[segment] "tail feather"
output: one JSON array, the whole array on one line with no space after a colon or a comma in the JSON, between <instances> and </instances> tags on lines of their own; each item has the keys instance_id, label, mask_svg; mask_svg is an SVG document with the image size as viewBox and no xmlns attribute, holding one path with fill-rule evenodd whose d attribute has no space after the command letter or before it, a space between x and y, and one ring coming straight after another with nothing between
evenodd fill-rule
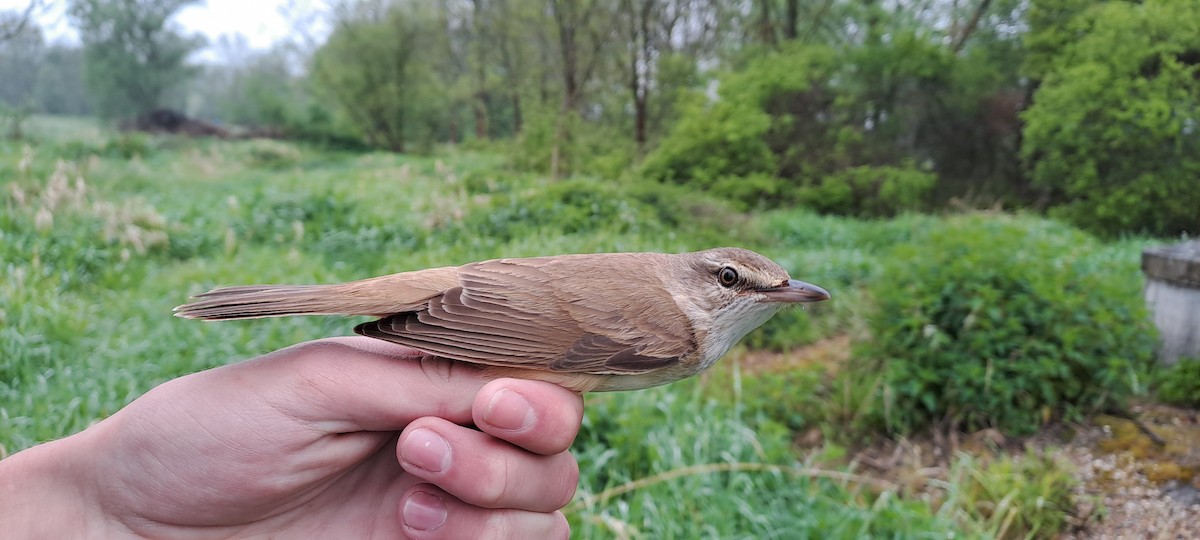
<instances>
[{"instance_id":1,"label":"tail feather","mask_svg":"<svg viewBox=\"0 0 1200 540\"><path fill-rule=\"evenodd\" d=\"M175 316L189 319L218 320L242 319L298 315L346 315L361 314L360 307L347 300L337 285L315 285L305 286L283 285L256 285L220 288L194 296L195 301L175 308Z\"/></svg>"},{"instance_id":2,"label":"tail feather","mask_svg":"<svg viewBox=\"0 0 1200 540\"><path fill-rule=\"evenodd\" d=\"M175 315L182 318L212 320L243 319L297 315L367 315L380 317L424 308L429 299L458 284L458 267L441 267L336 284L320 285L258 285L223 287L194 296L193 302L174 308Z\"/></svg>"}]
</instances>

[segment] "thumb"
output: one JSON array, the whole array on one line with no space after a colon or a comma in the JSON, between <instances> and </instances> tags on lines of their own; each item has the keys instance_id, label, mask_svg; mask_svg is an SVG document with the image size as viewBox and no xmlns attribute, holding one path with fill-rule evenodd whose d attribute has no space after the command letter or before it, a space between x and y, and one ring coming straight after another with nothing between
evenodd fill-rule
<instances>
[{"instance_id":1,"label":"thumb","mask_svg":"<svg viewBox=\"0 0 1200 540\"><path fill-rule=\"evenodd\" d=\"M369 338L357 336L325 339L299 344L244 363L229 366L232 375L256 372L250 379L257 381L259 395L270 395L274 406L298 420L310 423L328 433L345 433L361 431L398 431L415 419L426 416L438 416L459 424L469 424L472 420L471 408L476 395L488 381L475 366L432 356L417 350Z\"/></svg>"}]
</instances>

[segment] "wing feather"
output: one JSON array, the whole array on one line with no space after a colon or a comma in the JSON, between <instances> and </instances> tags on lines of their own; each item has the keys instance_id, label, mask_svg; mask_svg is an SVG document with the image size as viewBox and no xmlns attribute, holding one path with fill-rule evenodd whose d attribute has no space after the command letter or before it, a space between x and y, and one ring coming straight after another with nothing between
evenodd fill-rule
<instances>
[{"instance_id":1,"label":"wing feather","mask_svg":"<svg viewBox=\"0 0 1200 540\"><path fill-rule=\"evenodd\" d=\"M577 265L564 265L561 258L503 259L470 264L458 268L456 285L429 299L421 309L401 313L357 326L357 333L406 345L445 357L488 365L518 368L545 366L555 371L596 374L620 374L643 373L670 366L696 350L695 338L687 319L667 291L655 287L634 300L625 295L602 295L578 289ZM641 271L637 283L661 283L650 264L617 254L597 259L587 282L607 286L603 276L625 277Z\"/></svg>"}]
</instances>

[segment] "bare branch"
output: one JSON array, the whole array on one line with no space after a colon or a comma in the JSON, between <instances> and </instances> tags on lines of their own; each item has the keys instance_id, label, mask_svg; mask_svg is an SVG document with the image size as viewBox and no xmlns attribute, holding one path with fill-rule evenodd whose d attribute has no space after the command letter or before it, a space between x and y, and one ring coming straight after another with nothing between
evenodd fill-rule
<instances>
[{"instance_id":1,"label":"bare branch","mask_svg":"<svg viewBox=\"0 0 1200 540\"><path fill-rule=\"evenodd\" d=\"M20 35L26 29L33 17L34 13L42 8L42 0L30 0L29 4L23 10L10 17L6 16L4 21L0 22L0 42L8 41Z\"/></svg>"}]
</instances>

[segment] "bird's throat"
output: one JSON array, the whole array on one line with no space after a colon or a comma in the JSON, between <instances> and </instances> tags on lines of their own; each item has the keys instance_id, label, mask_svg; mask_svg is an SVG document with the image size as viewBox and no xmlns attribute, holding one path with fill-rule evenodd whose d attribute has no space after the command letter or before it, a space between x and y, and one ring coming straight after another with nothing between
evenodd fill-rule
<instances>
[{"instance_id":1,"label":"bird's throat","mask_svg":"<svg viewBox=\"0 0 1200 540\"><path fill-rule=\"evenodd\" d=\"M702 369L709 368L728 352L740 339L767 321L781 308L781 304L744 301L731 304L711 319L711 325L702 342L703 356L701 360Z\"/></svg>"}]
</instances>

